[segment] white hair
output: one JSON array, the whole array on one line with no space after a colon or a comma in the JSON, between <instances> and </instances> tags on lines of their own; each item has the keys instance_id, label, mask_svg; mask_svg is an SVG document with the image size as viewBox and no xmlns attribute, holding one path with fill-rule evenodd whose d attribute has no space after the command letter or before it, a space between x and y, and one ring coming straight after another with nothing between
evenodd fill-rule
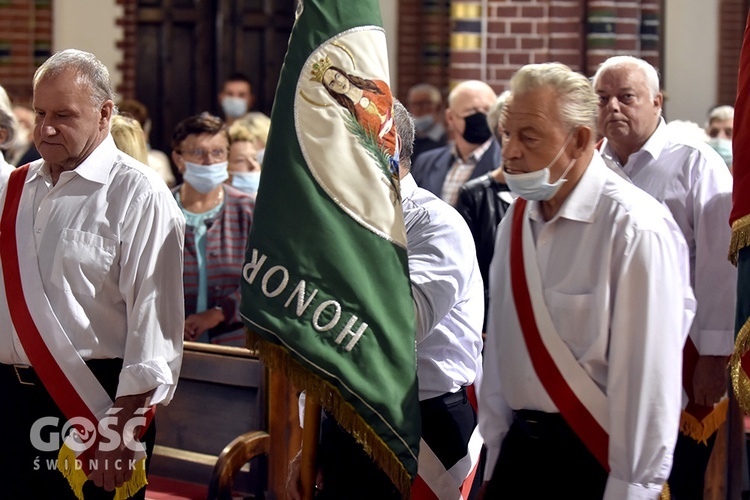
<instances>
[{"instance_id":1,"label":"white hair","mask_svg":"<svg viewBox=\"0 0 750 500\"><path fill-rule=\"evenodd\" d=\"M600 77L606 71L617 67L628 66L633 66L640 70L644 75L647 86L651 94L652 101L660 92L659 77L657 70L649 63L642 59L627 55L612 56L602 63L597 70L593 78L594 87L596 87Z\"/></svg>"}]
</instances>

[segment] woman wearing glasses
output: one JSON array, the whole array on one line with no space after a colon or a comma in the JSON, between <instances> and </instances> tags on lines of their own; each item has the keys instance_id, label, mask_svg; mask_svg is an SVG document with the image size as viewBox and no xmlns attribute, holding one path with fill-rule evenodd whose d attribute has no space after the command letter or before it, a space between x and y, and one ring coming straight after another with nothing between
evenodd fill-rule
<instances>
[{"instance_id":1,"label":"woman wearing glasses","mask_svg":"<svg viewBox=\"0 0 750 500\"><path fill-rule=\"evenodd\" d=\"M239 316L240 282L247 236L251 225L254 205L250 196L223 182L228 178L227 170L229 146L229 137L226 124L219 118L204 112L181 121L172 136L172 158L183 177L183 183L173 188L174 195L186 219L184 254L185 340L240 346L244 346L244 329Z\"/></svg>"}]
</instances>

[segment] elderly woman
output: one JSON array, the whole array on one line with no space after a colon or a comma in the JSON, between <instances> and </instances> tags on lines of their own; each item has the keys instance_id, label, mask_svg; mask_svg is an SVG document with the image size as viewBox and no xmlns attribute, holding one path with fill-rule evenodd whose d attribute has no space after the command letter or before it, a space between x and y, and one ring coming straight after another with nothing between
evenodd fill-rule
<instances>
[{"instance_id":1,"label":"elderly woman","mask_svg":"<svg viewBox=\"0 0 750 500\"><path fill-rule=\"evenodd\" d=\"M256 196L260 179L261 169L261 165L258 159L258 151L256 147L257 142L256 138L241 120L237 120L230 126L228 131L231 143L228 161L229 179L228 183L240 190L254 197Z\"/></svg>"},{"instance_id":2,"label":"elderly woman","mask_svg":"<svg viewBox=\"0 0 750 500\"><path fill-rule=\"evenodd\" d=\"M239 314L241 269L243 265L246 240L251 225L254 205L250 196L224 183L228 176L227 172L229 141L226 124L219 118L205 112L183 120L177 125L172 138L172 157L184 180L183 184L176 186L173 191L176 199L186 218L185 248L184 252L185 340L244 346L244 333Z\"/></svg>"},{"instance_id":3,"label":"elderly woman","mask_svg":"<svg viewBox=\"0 0 750 500\"><path fill-rule=\"evenodd\" d=\"M10 106L10 102L4 89L0 86L0 189L7 183L8 178L14 167L7 163L2 153L6 149L10 147L15 135L17 127L17 122Z\"/></svg>"}]
</instances>

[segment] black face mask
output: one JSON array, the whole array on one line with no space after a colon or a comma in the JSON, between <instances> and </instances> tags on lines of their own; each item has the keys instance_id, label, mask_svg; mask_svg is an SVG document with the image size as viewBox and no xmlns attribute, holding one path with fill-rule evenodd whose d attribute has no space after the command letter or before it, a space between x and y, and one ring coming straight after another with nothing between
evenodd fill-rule
<instances>
[{"instance_id":1,"label":"black face mask","mask_svg":"<svg viewBox=\"0 0 750 500\"><path fill-rule=\"evenodd\" d=\"M465 122L465 129L463 133L463 137L469 144L482 144L488 140L493 135L487 123L487 115L481 112L477 112L464 118Z\"/></svg>"}]
</instances>

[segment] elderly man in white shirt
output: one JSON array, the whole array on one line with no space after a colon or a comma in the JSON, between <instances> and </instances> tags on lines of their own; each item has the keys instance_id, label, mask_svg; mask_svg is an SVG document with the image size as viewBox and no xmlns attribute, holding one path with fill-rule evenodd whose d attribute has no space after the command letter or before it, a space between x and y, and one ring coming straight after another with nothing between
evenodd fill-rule
<instances>
[{"instance_id":1,"label":"elderly man in white shirt","mask_svg":"<svg viewBox=\"0 0 750 500\"><path fill-rule=\"evenodd\" d=\"M628 56L617 56L604 62L595 75L594 86L599 98L599 128L605 138L600 151L610 167L625 173L631 181L669 209L687 241L690 259L690 279L697 302L697 314L684 350L684 377L689 381L685 387L681 431L675 454L675 461L669 483L676 499L702 499L704 475L717 430L725 418L727 408L725 394L728 383L727 360L733 349L736 270L727 260L731 231L728 223L731 206L732 178L721 157L704 142L671 133L661 116L663 99L659 89L658 74L652 66L643 60Z\"/></svg>"},{"instance_id":2,"label":"elderly man in white shirt","mask_svg":"<svg viewBox=\"0 0 750 500\"><path fill-rule=\"evenodd\" d=\"M597 99L587 79L562 64L524 65L511 80L511 94L504 113L503 166L507 185L519 196L500 224L490 275L490 308L482 389L479 395L479 426L487 448L484 498L657 499L669 473L680 414L681 350L695 308L687 277L687 249L667 209L608 169L595 149Z\"/></svg>"},{"instance_id":3,"label":"elderly man in white shirt","mask_svg":"<svg viewBox=\"0 0 750 500\"><path fill-rule=\"evenodd\" d=\"M6 434L0 467L4 471L3 494L10 498L75 498L73 491L88 498L112 497L110 492L119 487L139 498L145 497L144 448L153 447L154 425L149 425L151 405L168 403L174 393L181 365L183 328L182 267L184 220L168 188L157 174L118 150L108 131L114 105L107 68L91 54L71 49L53 55L37 71L34 78L35 143L43 158L13 172L0 202L0 389L6 402L0 423ZM75 421L83 431L63 437L70 423ZM55 469L56 458L64 473Z\"/></svg>"}]
</instances>

